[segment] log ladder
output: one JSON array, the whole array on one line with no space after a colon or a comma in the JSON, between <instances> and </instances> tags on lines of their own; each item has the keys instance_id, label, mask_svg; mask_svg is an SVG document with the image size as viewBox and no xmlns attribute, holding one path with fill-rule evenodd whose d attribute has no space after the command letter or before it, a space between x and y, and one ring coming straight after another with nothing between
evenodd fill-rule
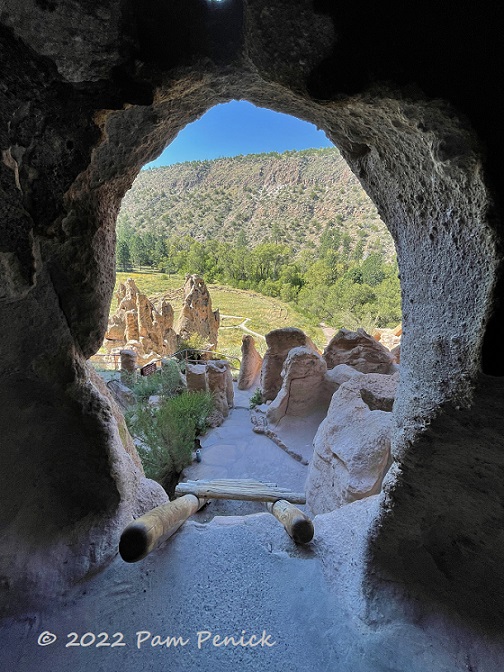
<instances>
[{"instance_id":1,"label":"log ladder","mask_svg":"<svg viewBox=\"0 0 504 672\"><path fill-rule=\"evenodd\" d=\"M141 560L170 537L187 519L201 508L211 499L225 499L263 502L267 510L280 521L291 538L297 543L307 543L312 540L314 533L313 523L310 518L293 504L304 504L306 500L304 493L296 493L280 487L273 483L266 483L250 479L239 480L233 479L187 481L178 484L175 490L176 499L153 509L134 521L125 528L120 538L119 553L125 562L135 562Z\"/></svg>"}]
</instances>

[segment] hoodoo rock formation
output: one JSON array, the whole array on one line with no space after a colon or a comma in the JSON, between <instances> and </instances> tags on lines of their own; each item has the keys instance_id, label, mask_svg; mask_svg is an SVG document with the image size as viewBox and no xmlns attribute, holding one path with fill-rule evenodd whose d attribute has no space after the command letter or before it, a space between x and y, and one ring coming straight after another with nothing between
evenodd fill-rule
<instances>
[{"instance_id":1,"label":"hoodoo rock formation","mask_svg":"<svg viewBox=\"0 0 504 672\"><path fill-rule=\"evenodd\" d=\"M118 306L116 310L109 320L104 343L108 349L121 347L135 350L142 361L153 357L173 354L177 348L177 335L173 329L174 313L170 304L162 300L159 311L146 295L140 292L132 278L128 278L125 282L119 285L116 294Z\"/></svg>"},{"instance_id":2,"label":"hoodoo rock formation","mask_svg":"<svg viewBox=\"0 0 504 672\"><path fill-rule=\"evenodd\" d=\"M256 348L254 339L251 335L245 334L242 336L241 357L240 368L238 380L238 390L247 390L254 386L258 385L260 380L260 376L263 360Z\"/></svg>"},{"instance_id":3,"label":"hoodoo rock formation","mask_svg":"<svg viewBox=\"0 0 504 672\"><path fill-rule=\"evenodd\" d=\"M218 339L218 333L220 322L219 310L213 311L210 294L204 280L200 276L192 274L186 277L184 288L184 300L176 330L181 339L188 339L194 334L198 335L208 345L208 349L216 350Z\"/></svg>"},{"instance_id":4,"label":"hoodoo rock formation","mask_svg":"<svg viewBox=\"0 0 504 672\"><path fill-rule=\"evenodd\" d=\"M401 346L401 375L391 416L391 466L384 479L383 492L318 516L313 553L335 598L324 612L330 663L337 669L453 672L461 668L500 672L504 655L504 586L500 570L504 565L504 379L502 336L504 273L502 79L498 74L504 48L500 3L423 3L412 19L402 3L331 2L327 0L121 1L2 0L0 7L0 416L0 607L2 613L24 612L26 629L34 610L53 602L72 585L86 591L86 581L114 560L122 527L159 497L125 451L109 400L90 381L86 361L102 346L114 284L115 221L121 200L143 165L158 156L183 128L216 104L239 98L311 121L334 142L376 205L395 241L400 272L404 331ZM275 383L263 379L271 399L279 392L282 361L277 349ZM166 587L166 604L184 597L176 580ZM267 546L263 536L250 555L259 564Z\"/></svg>"}]
</instances>

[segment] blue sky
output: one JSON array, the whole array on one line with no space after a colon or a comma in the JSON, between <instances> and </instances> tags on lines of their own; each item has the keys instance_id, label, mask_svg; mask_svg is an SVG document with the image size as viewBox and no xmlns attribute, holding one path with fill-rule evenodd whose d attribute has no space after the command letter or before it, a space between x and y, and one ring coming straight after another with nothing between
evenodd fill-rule
<instances>
[{"instance_id":1,"label":"blue sky","mask_svg":"<svg viewBox=\"0 0 504 672\"><path fill-rule=\"evenodd\" d=\"M264 152L308 149L314 147L329 147L333 144L326 138L325 134L313 125L290 116L255 106L245 101L232 101L212 108L198 120L186 126L156 160L147 164L144 168L156 167L185 161L209 159Z\"/></svg>"}]
</instances>

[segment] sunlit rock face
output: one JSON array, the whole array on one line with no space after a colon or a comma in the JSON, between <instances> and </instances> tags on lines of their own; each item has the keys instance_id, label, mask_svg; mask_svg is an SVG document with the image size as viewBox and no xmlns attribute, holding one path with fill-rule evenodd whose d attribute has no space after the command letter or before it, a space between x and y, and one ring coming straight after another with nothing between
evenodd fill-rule
<instances>
[{"instance_id":1,"label":"sunlit rock face","mask_svg":"<svg viewBox=\"0 0 504 672\"><path fill-rule=\"evenodd\" d=\"M315 514L326 513L350 503L379 493L385 475L391 464L391 448L392 409L397 383L397 376L359 373L341 385L333 395L326 417L321 424L314 439L314 453L309 468L306 486L307 504Z\"/></svg>"},{"instance_id":2,"label":"sunlit rock face","mask_svg":"<svg viewBox=\"0 0 504 672\"><path fill-rule=\"evenodd\" d=\"M266 335L266 342L268 347L264 356L261 371L261 389L264 401L273 400L279 392L282 386L282 371L286 360L291 350L298 347L306 347L314 352L317 352L317 348L303 331L297 328L288 327L273 330Z\"/></svg>"},{"instance_id":3,"label":"sunlit rock face","mask_svg":"<svg viewBox=\"0 0 504 672\"><path fill-rule=\"evenodd\" d=\"M361 578L361 619L379 630L401 622L425 623L424 614L433 612L459 624L445 630L448 636L476 642L475 627L496 631L504 616L504 588L495 578L504 561L502 445L504 430L502 399L503 350L500 343L503 231L501 214L503 176L500 89L496 65L501 62L502 41L497 9L485 3L448 11L441 2L423 9L413 20L392 5L272 0L214 3L151 0L130 6L115 0L98 9L95 4L4 0L0 12L0 217L0 321L3 341L0 350L0 601L9 610L43 599L106 565L116 552L119 530L139 508L151 505L160 495L145 496L145 481L123 448L117 422L106 399L90 381L85 363L103 341L114 283L115 220L122 197L143 164L157 156L178 131L217 103L240 97L314 122L335 142L377 206L396 242L402 289L403 321L400 382L393 410L391 449L393 462L377 505L357 530L359 554L347 576ZM359 520L354 503L337 513L342 530L349 515ZM337 534L323 547L338 555Z\"/></svg>"},{"instance_id":4,"label":"sunlit rock face","mask_svg":"<svg viewBox=\"0 0 504 672\"><path fill-rule=\"evenodd\" d=\"M218 310L213 310L209 291L202 277L194 274L187 276L184 285L184 299L176 330L182 340L188 339L193 335L199 336L208 347L215 350L217 346L220 318Z\"/></svg>"},{"instance_id":5,"label":"sunlit rock face","mask_svg":"<svg viewBox=\"0 0 504 672\"><path fill-rule=\"evenodd\" d=\"M238 390L247 390L259 384L260 380L260 374L263 360L256 348L254 338L248 334L244 334L242 338L241 354L241 358L238 382Z\"/></svg>"},{"instance_id":6,"label":"sunlit rock face","mask_svg":"<svg viewBox=\"0 0 504 672\"><path fill-rule=\"evenodd\" d=\"M136 352L141 362L149 361L156 357L175 354L177 348L178 338L173 328L174 320L174 312L172 306L163 299L157 308L148 297L140 292L132 278L128 278L124 283L120 283L115 295L117 300L117 305L116 309L109 319L105 336L104 345L108 350L121 348L132 349Z\"/></svg>"}]
</instances>

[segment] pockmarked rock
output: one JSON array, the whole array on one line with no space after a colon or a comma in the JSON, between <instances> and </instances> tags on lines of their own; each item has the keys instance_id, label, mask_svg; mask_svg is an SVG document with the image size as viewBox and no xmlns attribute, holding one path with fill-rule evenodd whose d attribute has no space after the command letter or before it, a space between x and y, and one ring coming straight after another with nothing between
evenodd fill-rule
<instances>
[{"instance_id":1,"label":"pockmarked rock","mask_svg":"<svg viewBox=\"0 0 504 672\"><path fill-rule=\"evenodd\" d=\"M196 274L186 276L184 287L184 300L176 330L179 335L180 339L187 340L194 334L198 335L202 339L209 345L209 349L216 350L218 339L218 332L220 324L220 317L219 310L213 310L210 294L206 285L202 277Z\"/></svg>"},{"instance_id":2,"label":"pockmarked rock","mask_svg":"<svg viewBox=\"0 0 504 672\"><path fill-rule=\"evenodd\" d=\"M323 356L329 370L340 364L346 364L353 367L363 373L371 373L392 374L397 370L393 358L388 349L361 328L354 332L343 328L336 333L324 350Z\"/></svg>"},{"instance_id":3,"label":"pockmarked rock","mask_svg":"<svg viewBox=\"0 0 504 672\"><path fill-rule=\"evenodd\" d=\"M399 375L371 374L359 374L342 384L334 394L326 417L320 426L314 439L314 454L310 464L306 486L307 503L314 514L328 512L351 502L376 494L380 491L383 479L391 463L390 453L392 418L391 409Z\"/></svg>"},{"instance_id":4,"label":"pockmarked rock","mask_svg":"<svg viewBox=\"0 0 504 672\"><path fill-rule=\"evenodd\" d=\"M120 284L116 292L117 308L109 320L104 342L104 346L109 350L120 347L132 349L137 353L140 363L144 363L156 356L172 355L177 350L177 336L173 328L174 316L173 309L168 302L162 301L158 307L144 294L140 292L132 278L128 278L125 282Z\"/></svg>"},{"instance_id":5,"label":"pockmarked rock","mask_svg":"<svg viewBox=\"0 0 504 672\"><path fill-rule=\"evenodd\" d=\"M281 374L284 363L290 350L294 348L302 346L307 347L314 352L319 352L311 340L302 330L292 327L288 327L270 331L265 337L268 348L265 354L261 370L261 387L264 401L269 401L275 399L282 386L282 378Z\"/></svg>"}]
</instances>

